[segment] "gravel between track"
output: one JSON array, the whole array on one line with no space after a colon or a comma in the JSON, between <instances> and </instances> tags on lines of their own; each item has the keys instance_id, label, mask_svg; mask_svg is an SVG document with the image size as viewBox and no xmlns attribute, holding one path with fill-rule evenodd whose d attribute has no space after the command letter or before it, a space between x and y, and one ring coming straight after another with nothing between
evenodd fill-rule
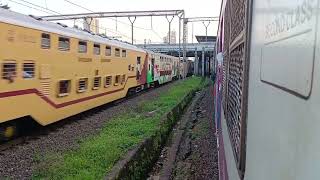
<instances>
[{"instance_id":1,"label":"gravel between track","mask_svg":"<svg viewBox=\"0 0 320 180\"><path fill-rule=\"evenodd\" d=\"M78 140L94 134L98 133L105 123L105 122L121 113L132 110L139 104L144 101L155 99L162 93L166 91L177 82L174 82L169 84L162 86L144 93L136 97L134 97L116 105L112 104L105 105L69 118L49 126L41 128L42 135L31 136L26 142L6 150L0 152L0 179L31 179L32 173L37 165L37 159L48 153L55 152L62 152L76 147Z\"/></svg>"},{"instance_id":2,"label":"gravel between track","mask_svg":"<svg viewBox=\"0 0 320 180\"><path fill-rule=\"evenodd\" d=\"M213 95L211 90L212 86L204 90L200 101L196 105L192 112L191 121L187 130L187 132L184 136L179 148L178 156L176 160L175 174L173 179L178 180L190 179L201 180L218 180L218 157L216 139L215 131L213 105L212 101L213 99Z\"/></svg>"},{"instance_id":3,"label":"gravel between track","mask_svg":"<svg viewBox=\"0 0 320 180\"><path fill-rule=\"evenodd\" d=\"M177 180L218 180L218 157L214 121L213 102L212 104L213 96L212 91L212 86L206 88L202 91L198 92L190 105L186 110L172 132L171 137L163 149L159 158L155 164L152 171L149 175L148 180L170 179Z\"/></svg>"}]
</instances>

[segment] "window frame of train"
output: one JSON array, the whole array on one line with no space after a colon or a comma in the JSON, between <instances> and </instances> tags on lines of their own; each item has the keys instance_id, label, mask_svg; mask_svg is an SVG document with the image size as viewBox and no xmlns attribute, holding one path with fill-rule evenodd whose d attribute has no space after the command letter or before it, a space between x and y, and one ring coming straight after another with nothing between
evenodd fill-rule
<instances>
[{"instance_id":1,"label":"window frame of train","mask_svg":"<svg viewBox=\"0 0 320 180\"><path fill-rule=\"evenodd\" d=\"M121 75L116 75L115 77L114 86L118 86L120 83L121 79Z\"/></svg>"},{"instance_id":2,"label":"window frame of train","mask_svg":"<svg viewBox=\"0 0 320 180\"><path fill-rule=\"evenodd\" d=\"M93 45L93 54L98 56L101 55L101 44L95 43Z\"/></svg>"},{"instance_id":3,"label":"window frame of train","mask_svg":"<svg viewBox=\"0 0 320 180\"><path fill-rule=\"evenodd\" d=\"M246 147L247 125L248 92L249 76L249 70L250 40L251 8L251 0L244 0L242 4L239 0L229 1L226 2L224 11L220 19L220 27L223 27L223 32L220 28L221 32L220 37L223 41L218 42L217 49L221 49L223 54L223 77L222 88L223 92L222 105L230 141L238 173L240 179L244 179L246 160ZM236 5L240 3L240 6ZM236 1L239 2L232 3ZM237 12L239 13L232 13Z\"/></svg>"},{"instance_id":4,"label":"window frame of train","mask_svg":"<svg viewBox=\"0 0 320 180\"><path fill-rule=\"evenodd\" d=\"M112 75L107 75L105 78L105 80L104 87L107 88L111 86L112 84Z\"/></svg>"},{"instance_id":5,"label":"window frame of train","mask_svg":"<svg viewBox=\"0 0 320 180\"><path fill-rule=\"evenodd\" d=\"M121 55L122 53L122 57L127 57L127 51L124 49L122 49L121 53L122 51Z\"/></svg>"},{"instance_id":6,"label":"window frame of train","mask_svg":"<svg viewBox=\"0 0 320 180\"><path fill-rule=\"evenodd\" d=\"M2 68L2 75L1 73L2 79L12 81L14 80L11 78L16 78L17 76L17 62L14 60L4 60L2 64L1 70ZM9 78L9 73L11 74Z\"/></svg>"},{"instance_id":7,"label":"window frame of train","mask_svg":"<svg viewBox=\"0 0 320 180\"><path fill-rule=\"evenodd\" d=\"M112 46L106 45L105 50L105 56L111 56L112 54Z\"/></svg>"},{"instance_id":8,"label":"window frame of train","mask_svg":"<svg viewBox=\"0 0 320 180\"><path fill-rule=\"evenodd\" d=\"M41 48L44 49L50 49L51 47L51 37L49 33L41 33Z\"/></svg>"},{"instance_id":9,"label":"window frame of train","mask_svg":"<svg viewBox=\"0 0 320 180\"><path fill-rule=\"evenodd\" d=\"M141 56L139 56L137 57L137 61L136 74L136 80L139 80L140 78L140 74L138 66L141 66Z\"/></svg>"},{"instance_id":10,"label":"window frame of train","mask_svg":"<svg viewBox=\"0 0 320 180\"><path fill-rule=\"evenodd\" d=\"M78 79L77 88L77 92L80 93L86 92L88 88L88 84L89 80L88 78L80 78Z\"/></svg>"},{"instance_id":11,"label":"window frame of train","mask_svg":"<svg viewBox=\"0 0 320 180\"><path fill-rule=\"evenodd\" d=\"M121 83L122 86L124 84L126 79L126 75L124 73L121 77L121 81L120 79Z\"/></svg>"},{"instance_id":12,"label":"window frame of train","mask_svg":"<svg viewBox=\"0 0 320 180\"><path fill-rule=\"evenodd\" d=\"M86 54L88 51L88 42L86 41L78 41L78 53L81 53Z\"/></svg>"},{"instance_id":13,"label":"window frame of train","mask_svg":"<svg viewBox=\"0 0 320 180\"><path fill-rule=\"evenodd\" d=\"M96 90L100 89L101 85L101 81L102 77L100 76L95 76L93 80L93 85L92 89L95 90Z\"/></svg>"},{"instance_id":14,"label":"window frame of train","mask_svg":"<svg viewBox=\"0 0 320 180\"><path fill-rule=\"evenodd\" d=\"M59 36L58 39L58 49L61 51L70 51L70 47L71 43L70 38L66 37ZM64 46L65 44L65 48Z\"/></svg>"},{"instance_id":15,"label":"window frame of train","mask_svg":"<svg viewBox=\"0 0 320 180\"><path fill-rule=\"evenodd\" d=\"M247 125L248 94L250 54L250 43L251 7L251 0L245 0L241 7L236 6L233 10L231 1L230 0L226 2L225 10L223 16L223 35L224 49L223 47L224 62L223 66L224 70L223 72L226 79L223 83L223 89L227 92L223 92L223 99L226 103L224 110L226 123L232 149L238 172L240 179L244 179L246 160L246 147ZM231 12L238 12L245 13L241 16ZM243 11L235 8L244 8ZM240 99L233 98L239 96ZM238 76L235 78L232 76ZM239 19L239 17L244 19Z\"/></svg>"},{"instance_id":16,"label":"window frame of train","mask_svg":"<svg viewBox=\"0 0 320 180\"><path fill-rule=\"evenodd\" d=\"M32 60L27 60L23 62L22 73L23 80L24 79L34 79L35 77L35 62Z\"/></svg>"},{"instance_id":17,"label":"window frame of train","mask_svg":"<svg viewBox=\"0 0 320 180\"><path fill-rule=\"evenodd\" d=\"M69 79L60 79L58 82L58 97L64 97L69 95L71 91L71 80ZM64 90L62 92L62 86ZM66 87L63 87L64 86Z\"/></svg>"},{"instance_id":18,"label":"window frame of train","mask_svg":"<svg viewBox=\"0 0 320 180\"><path fill-rule=\"evenodd\" d=\"M120 48L115 48L115 57L120 57Z\"/></svg>"}]
</instances>

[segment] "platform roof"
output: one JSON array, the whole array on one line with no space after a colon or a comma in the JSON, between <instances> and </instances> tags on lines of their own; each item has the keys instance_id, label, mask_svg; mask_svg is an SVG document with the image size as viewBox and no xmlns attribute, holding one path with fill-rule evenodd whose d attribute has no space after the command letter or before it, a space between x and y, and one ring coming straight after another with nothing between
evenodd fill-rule
<instances>
[{"instance_id":1,"label":"platform roof","mask_svg":"<svg viewBox=\"0 0 320 180\"><path fill-rule=\"evenodd\" d=\"M206 36L196 36L197 41L200 43L206 42ZM207 42L215 42L216 40L216 36L207 36Z\"/></svg>"}]
</instances>

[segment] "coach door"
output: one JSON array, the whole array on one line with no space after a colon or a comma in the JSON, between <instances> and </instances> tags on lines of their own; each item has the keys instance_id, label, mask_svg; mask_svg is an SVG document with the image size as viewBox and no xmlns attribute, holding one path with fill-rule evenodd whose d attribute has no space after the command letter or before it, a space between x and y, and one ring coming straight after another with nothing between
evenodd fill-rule
<instances>
[{"instance_id":1,"label":"coach door","mask_svg":"<svg viewBox=\"0 0 320 180\"><path fill-rule=\"evenodd\" d=\"M151 63L151 71L152 79L154 79L154 70L155 58L152 58Z\"/></svg>"},{"instance_id":2,"label":"coach door","mask_svg":"<svg viewBox=\"0 0 320 180\"><path fill-rule=\"evenodd\" d=\"M137 57L137 61L136 74L136 79L139 80L140 79L141 71L141 57Z\"/></svg>"},{"instance_id":3,"label":"coach door","mask_svg":"<svg viewBox=\"0 0 320 180\"><path fill-rule=\"evenodd\" d=\"M51 65L49 64L42 64L40 67L40 78L41 90L41 94L44 96L48 96L46 97L50 96L51 79Z\"/></svg>"}]
</instances>

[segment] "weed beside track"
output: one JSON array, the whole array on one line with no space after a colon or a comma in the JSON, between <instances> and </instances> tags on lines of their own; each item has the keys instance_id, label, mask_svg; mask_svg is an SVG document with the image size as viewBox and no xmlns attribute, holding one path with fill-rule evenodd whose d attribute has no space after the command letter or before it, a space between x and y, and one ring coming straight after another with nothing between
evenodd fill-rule
<instances>
[{"instance_id":1,"label":"weed beside track","mask_svg":"<svg viewBox=\"0 0 320 180\"><path fill-rule=\"evenodd\" d=\"M49 154L44 157L39 159L39 165L33 175L34 179L90 179L102 179L106 174L123 155L138 144L145 138L151 136L159 126L161 116L162 116L172 108L187 94L194 89L199 88L205 84L201 79L202 78L194 77L177 83L166 92L160 95L157 99L142 101L132 110L128 112L122 112L117 117L110 120L106 123L98 134L81 140L77 148L61 153L55 153Z\"/></svg>"}]
</instances>

